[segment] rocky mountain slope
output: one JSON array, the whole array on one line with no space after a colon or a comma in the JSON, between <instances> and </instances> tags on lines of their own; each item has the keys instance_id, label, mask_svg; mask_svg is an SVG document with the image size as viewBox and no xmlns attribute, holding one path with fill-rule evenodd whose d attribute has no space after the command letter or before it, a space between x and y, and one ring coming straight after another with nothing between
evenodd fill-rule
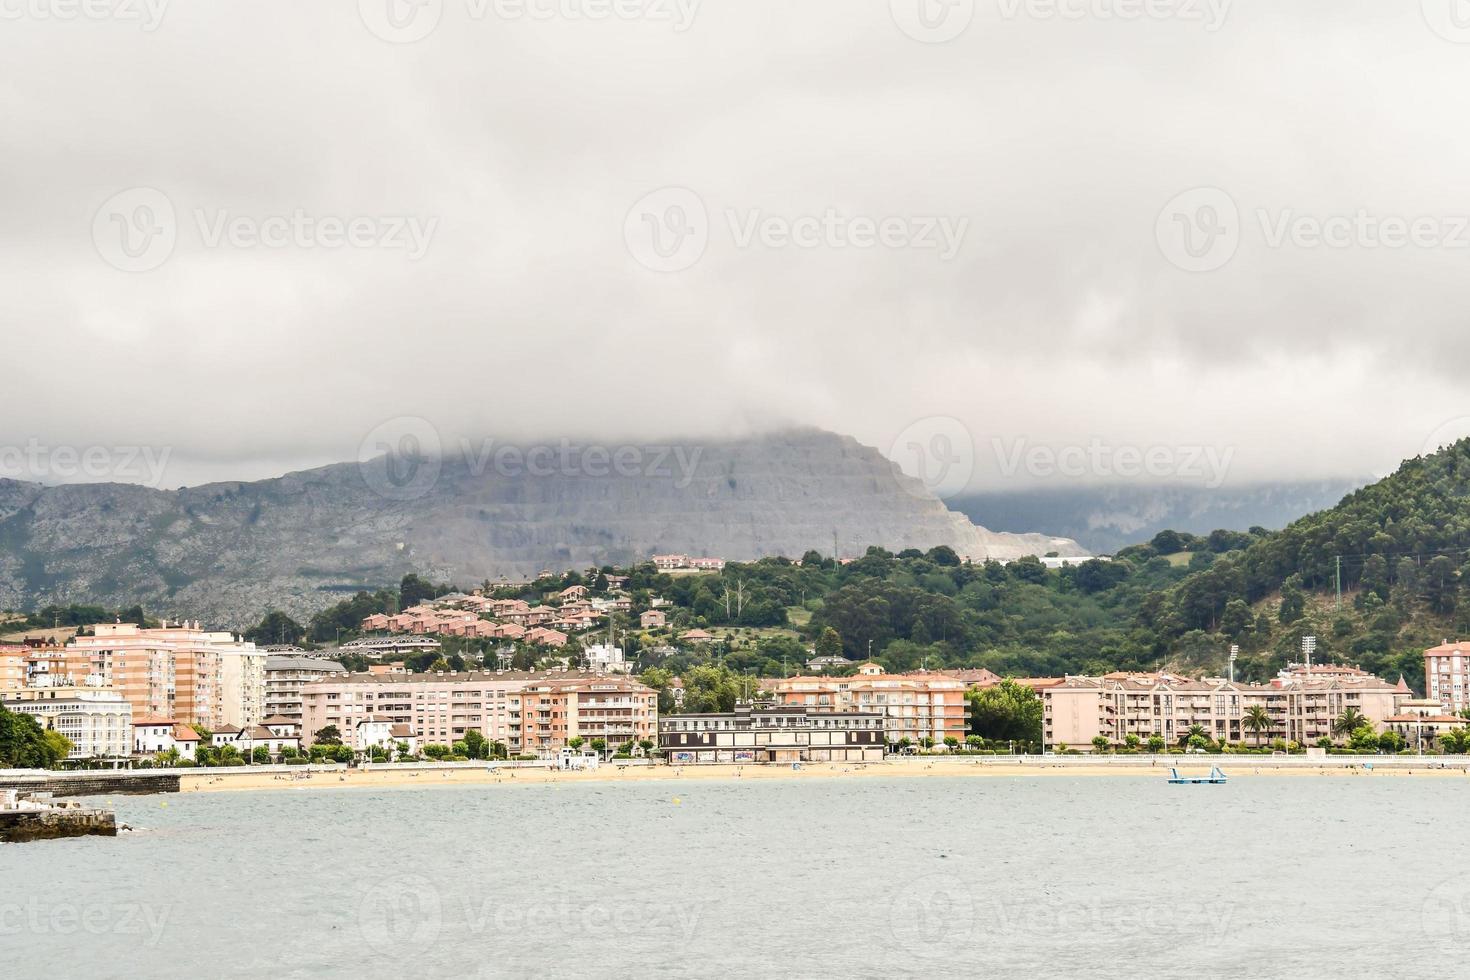
<instances>
[{"instance_id":1,"label":"rocky mountain slope","mask_svg":"<svg viewBox=\"0 0 1470 980\"><path fill-rule=\"evenodd\" d=\"M359 588L392 584L409 571L463 584L588 565L623 564L659 553L710 555L736 560L833 548L834 536L845 555L876 543L892 549L946 545L973 559L1084 553L1075 542L1036 534L998 534L969 523L873 449L832 433L802 430L741 440L624 452L621 461L597 450L553 446L537 456L518 448L430 459L390 457L335 465L252 483L225 483L168 492L120 484L59 486L0 480L0 608L31 608L51 602L90 602L112 607L141 602L151 611L240 626L271 607L305 614Z\"/></svg>"}]
</instances>

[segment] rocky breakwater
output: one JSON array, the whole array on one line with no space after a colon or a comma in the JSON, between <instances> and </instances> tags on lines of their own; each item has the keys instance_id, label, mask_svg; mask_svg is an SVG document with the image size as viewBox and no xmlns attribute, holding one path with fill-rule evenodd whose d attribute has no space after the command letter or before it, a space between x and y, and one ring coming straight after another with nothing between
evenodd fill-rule
<instances>
[{"instance_id":1,"label":"rocky breakwater","mask_svg":"<svg viewBox=\"0 0 1470 980\"><path fill-rule=\"evenodd\" d=\"M118 831L114 813L110 810L85 807L75 802L55 802L49 793L19 794L13 790L6 790L0 797L0 842L16 843L84 836L116 836Z\"/></svg>"}]
</instances>

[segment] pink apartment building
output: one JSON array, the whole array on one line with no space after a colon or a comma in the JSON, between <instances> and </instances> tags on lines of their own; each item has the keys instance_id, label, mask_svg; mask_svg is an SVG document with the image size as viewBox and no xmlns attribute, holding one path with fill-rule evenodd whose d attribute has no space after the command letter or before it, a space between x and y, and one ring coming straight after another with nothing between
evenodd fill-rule
<instances>
[{"instance_id":1,"label":"pink apartment building","mask_svg":"<svg viewBox=\"0 0 1470 980\"><path fill-rule=\"evenodd\" d=\"M473 728L490 740L504 743L512 754L545 754L559 750L572 738L605 739L610 747L657 738L657 693L631 677L560 671L538 672L471 672L420 674L359 674L326 678L303 689L303 738L309 745L314 733L329 725L337 726L345 743L354 748L360 722L369 720L408 727L420 744L453 744Z\"/></svg>"}]
</instances>

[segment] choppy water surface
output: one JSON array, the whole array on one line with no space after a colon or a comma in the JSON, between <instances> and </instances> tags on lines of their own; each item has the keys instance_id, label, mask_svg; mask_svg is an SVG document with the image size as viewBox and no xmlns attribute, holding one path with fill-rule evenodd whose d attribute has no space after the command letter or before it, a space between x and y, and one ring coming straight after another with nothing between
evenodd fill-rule
<instances>
[{"instance_id":1,"label":"choppy water surface","mask_svg":"<svg viewBox=\"0 0 1470 980\"><path fill-rule=\"evenodd\" d=\"M301 790L114 799L121 820L147 830L117 838L0 846L0 944L6 976L198 978L228 977L978 976L1277 977L1460 975L1470 932L1470 865L1454 842L1470 808L1470 778L1236 778L1227 786L1178 787L1150 777L882 779L495 786L391 790Z\"/></svg>"}]
</instances>

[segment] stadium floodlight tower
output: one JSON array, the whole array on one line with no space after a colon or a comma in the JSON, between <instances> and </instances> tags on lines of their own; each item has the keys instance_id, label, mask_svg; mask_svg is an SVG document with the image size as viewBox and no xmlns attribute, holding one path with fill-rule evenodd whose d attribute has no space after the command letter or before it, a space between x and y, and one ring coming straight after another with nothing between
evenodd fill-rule
<instances>
[{"instance_id":1,"label":"stadium floodlight tower","mask_svg":"<svg viewBox=\"0 0 1470 980\"><path fill-rule=\"evenodd\" d=\"M1307 635L1302 637L1301 646L1306 672L1309 676L1311 668L1311 658L1316 649L1317 639L1316 635Z\"/></svg>"}]
</instances>

